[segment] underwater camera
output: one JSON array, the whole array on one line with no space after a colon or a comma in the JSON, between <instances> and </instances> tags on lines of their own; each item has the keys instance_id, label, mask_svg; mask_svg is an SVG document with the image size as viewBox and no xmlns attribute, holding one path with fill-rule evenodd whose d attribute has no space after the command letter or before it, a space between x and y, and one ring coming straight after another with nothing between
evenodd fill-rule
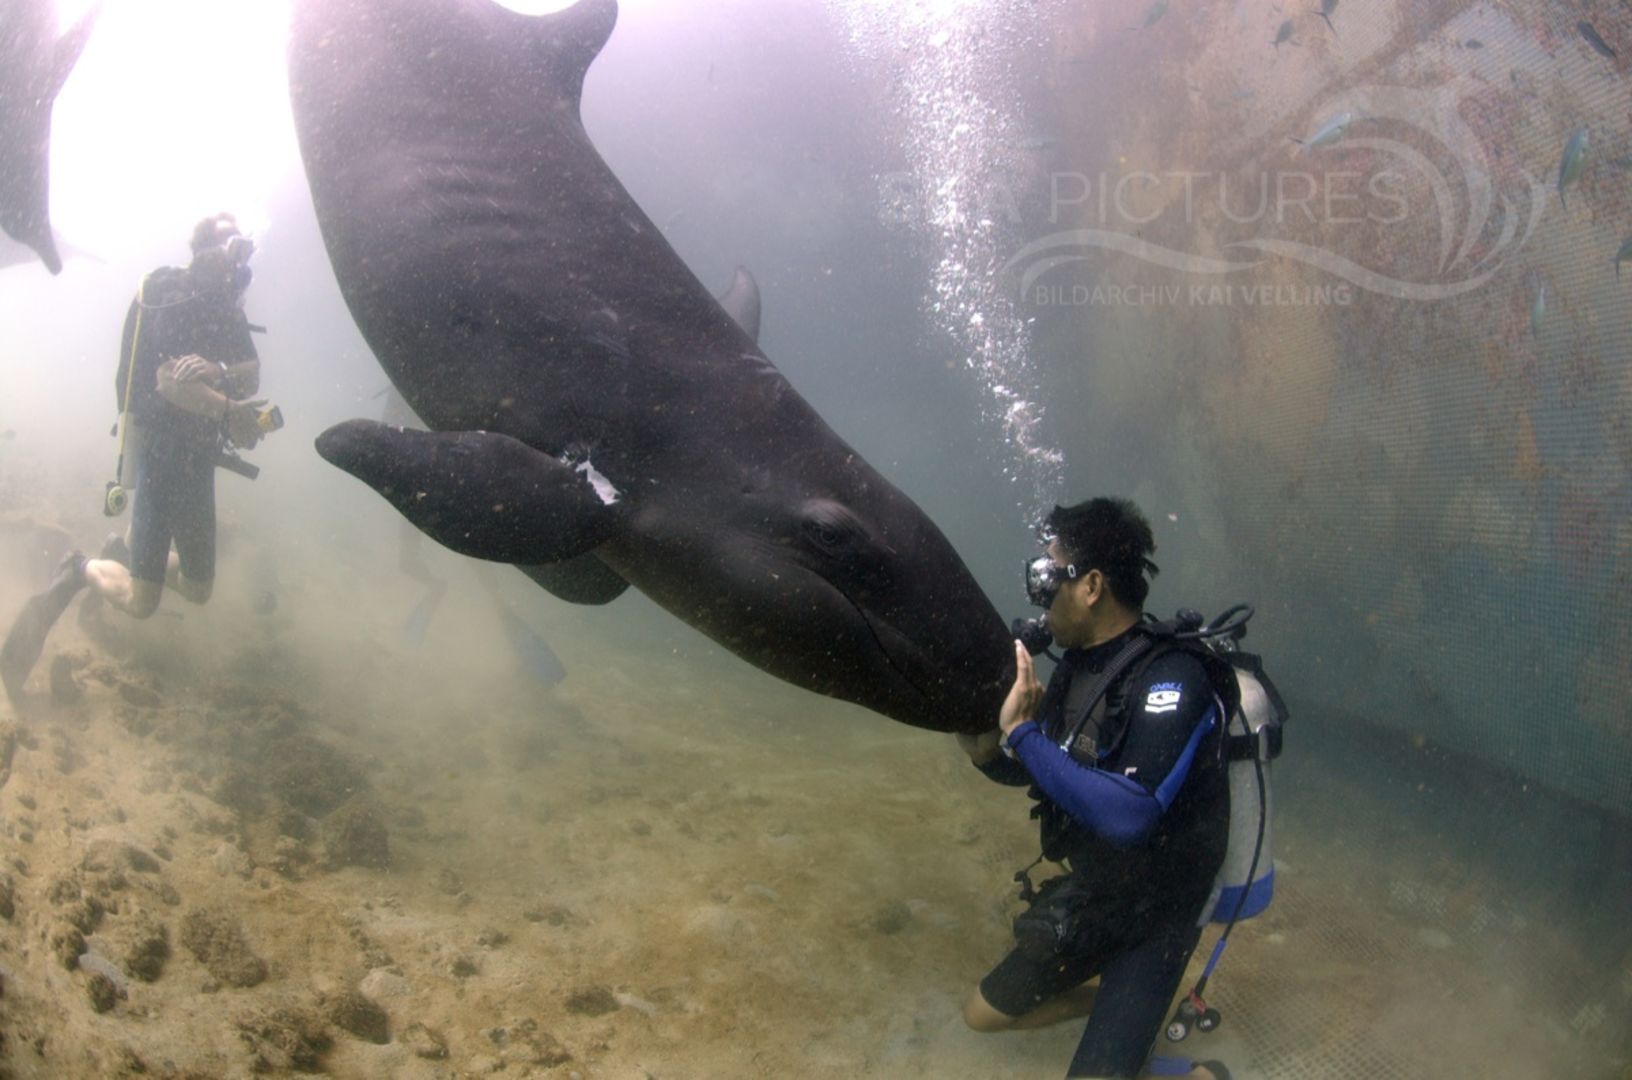
<instances>
[{"instance_id":1,"label":"underwater camera","mask_svg":"<svg viewBox=\"0 0 1632 1080\"><path fill-rule=\"evenodd\" d=\"M215 466L221 468L250 480L256 480L260 471L259 467L248 462L236 454L224 451L218 455Z\"/></svg>"},{"instance_id":2,"label":"underwater camera","mask_svg":"<svg viewBox=\"0 0 1632 1080\"><path fill-rule=\"evenodd\" d=\"M260 411L257 415L257 423L260 430L263 434L268 434L284 427L284 419L280 408L275 405Z\"/></svg>"}]
</instances>

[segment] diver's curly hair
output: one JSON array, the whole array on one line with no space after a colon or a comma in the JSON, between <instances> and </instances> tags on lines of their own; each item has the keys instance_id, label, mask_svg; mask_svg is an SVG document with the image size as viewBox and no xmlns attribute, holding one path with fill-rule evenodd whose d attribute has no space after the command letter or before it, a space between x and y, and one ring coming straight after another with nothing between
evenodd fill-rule
<instances>
[{"instance_id":1,"label":"diver's curly hair","mask_svg":"<svg viewBox=\"0 0 1632 1080\"><path fill-rule=\"evenodd\" d=\"M190 241L191 253L196 256L203 251L223 245L228 237L241 234L234 214L221 212L204 217L195 225Z\"/></svg>"},{"instance_id":2,"label":"diver's curly hair","mask_svg":"<svg viewBox=\"0 0 1632 1080\"><path fill-rule=\"evenodd\" d=\"M1056 538L1071 561L1083 570L1099 569L1105 577L1114 596L1124 604L1141 610L1149 591L1149 579L1158 573L1158 567L1150 558L1156 547L1149 522L1130 499L1100 497L1070 506L1055 506L1045 521L1044 531Z\"/></svg>"}]
</instances>

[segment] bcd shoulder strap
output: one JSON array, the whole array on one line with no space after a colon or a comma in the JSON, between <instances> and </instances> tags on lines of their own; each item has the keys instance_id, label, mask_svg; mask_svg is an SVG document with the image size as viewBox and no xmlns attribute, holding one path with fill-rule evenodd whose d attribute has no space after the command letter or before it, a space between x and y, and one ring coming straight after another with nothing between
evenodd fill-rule
<instances>
[{"instance_id":1,"label":"bcd shoulder strap","mask_svg":"<svg viewBox=\"0 0 1632 1080\"><path fill-rule=\"evenodd\" d=\"M1065 736L1056 742L1080 761L1085 755L1090 762L1115 751L1126 731L1125 716L1116 717L1117 727L1108 738L1095 738L1086 755L1077 753L1079 740L1096 709L1122 677L1136 678L1160 657L1176 650L1194 656L1202 665L1216 693L1220 696L1227 720L1240 710L1240 689L1235 674L1237 659L1261 681L1279 713L1284 718L1284 706L1273 684L1269 683L1256 656L1249 654L1233 654L1227 659L1199 640L1178 636L1179 627L1174 624L1147 618L1098 675L1090 691L1068 710L1059 729ZM1255 737L1241 736L1239 745L1226 738L1230 754L1249 757L1262 752ZM1275 742L1274 751L1278 755L1279 727L1268 736Z\"/></svg>"},{"instance_id":2,"label":"bcd shoulder strap","mask_svg":"<svg viewBox=\"0 0 1632 1080\"><path fill-rule=\"evenodd\" d=\"M1155 636L1147 632L1139 632L1130 636L1129 640L1107 661L1086 693L1064 713L1059 731L1063 734L1056 742L1076 759L1085 756L1077 753L1077 744L1091 715L1116 681L1138 661L1152 652L1157 640ZM1100 746L1096 738L1086 757L1097 759L1109 751L1109 747Z\"/></svg>"}]
</instances>

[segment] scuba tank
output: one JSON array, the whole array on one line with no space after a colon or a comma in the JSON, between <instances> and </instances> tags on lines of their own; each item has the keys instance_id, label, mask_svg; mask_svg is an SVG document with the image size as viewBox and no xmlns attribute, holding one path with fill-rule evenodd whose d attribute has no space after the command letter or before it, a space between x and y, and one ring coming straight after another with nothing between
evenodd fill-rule
<instances>
[{"instance_id":1,"label":"scuba tank","mask_svg":"<svg viewBox=\"0 0 1632 1080\"><path fill-rule=\"evenodd\" d=\"M1175 622L1198 628L1190 631L1233 668L1240 696L1226 727L1225 749L1231 809L1226 854L1213 886L1214 898L1204 908L1203 921L1225 925L1196 984L1180 1002L1164 1033L1170 1042L1186 1038L1192 1026L1206 1034L1221 1023L1221 1014L1202 997L1209 979L1220 960L1236 921L1261 914L1273 897L1274 875L1272 845L1270 768L1282 749L1282 730L1289 713L1278 690L1263 669L1261 657L1238 650L1253 609L1238 604L1204 626L1196 612L1180 612Z\"/></svg>"},{"instance_id":2,"label":"scuba tank","mask_svg":"<svg viewBox=\"0 0 1632 1080\"><path fill-rule=\"evenodd\" d=\"M1228 924L1258 915L1269 906L1273 893L1270 767L1282 750L1282 727L1288 714L1282 698L1263 668L1260 656L1240 651L1239 644L1254 613L1252 607L1240 603L1206 623L1199 612L1182 608L1168 624L1158 624L1172 640L1203 645L1208 662L1227 664L1239 690L1226 723L1224 749L1230 793L1230 820L1225 858L1213 885L1213 899L1204 909L1206 922Z\"/></svg>"},{"instance_id":3,"label":"scuba tank","mask_svg":"<svg viewBox=\"0 0 1632 1080\"><path fill-rule=\"evenodd\" d=\"M1214 885L1217 900L1209 908L1209 922L1224 923L1256 916L1267 908L1273 896L1274 881L1271 766L1280 753L1285 707L1255 657L1237 653L1227 657L1233 663L1240 692L1240 704L1226 727L1227 774L1230 791L1230 826L1225 858ZM1250 665L1237 662L1237 658L1253 661Z\"/></svg>"},{"instance_id":4,"label":"scuba tank","mask_svg":"<svg viewBox=\"0 0 1632 1080\"><path fill-rule=\"evenodd\" d=\"M135 486L132 481L137 453L131 431L133 424L133 409L132 388L141 336L143 313L147 308L146 293L151 275L147 275L140 282L135 303L135 320L129 354L121 356L120 370L116 378L117 403L121 412L113 427L120 440L113 479L106 483L103 512L108 517L120 516L129 505L129 490Z\"/></svg>"}]
</instances>

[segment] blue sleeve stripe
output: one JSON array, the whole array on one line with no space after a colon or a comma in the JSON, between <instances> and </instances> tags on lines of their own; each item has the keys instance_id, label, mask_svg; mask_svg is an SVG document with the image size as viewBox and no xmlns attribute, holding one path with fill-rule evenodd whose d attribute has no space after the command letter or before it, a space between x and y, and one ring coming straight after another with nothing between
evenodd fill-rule
<instances>
[{"instance_id":1,"label":"blue sleeve stripe","mask_svg":"<svg viewBox=\"0 0 1632 1080\"><path fill-rule=\"evenodd\" d=\"M1042 734L1034 722L1026 721L1010 732L1010 743L1039 787L1074 819L1114 844L1125 845L1137 842L1149 834L1159 820L1161 809L1153 797L1141 784L1127 777L1078 765L1068 754Z\"/></svg>"},{"instance_id":2,"label":"blue sleeve stripe","mask_svg":"<svg viewBox=\"0 0 1632 1080\"><path fill-rule=\"evenodd\" d=\"M1216 701L1197 725L1174 767L1153 793L1165 813L1171 805L1188 774L1201 741L1214 727L1218 711Z\"/></svg>"}]
</instances>

